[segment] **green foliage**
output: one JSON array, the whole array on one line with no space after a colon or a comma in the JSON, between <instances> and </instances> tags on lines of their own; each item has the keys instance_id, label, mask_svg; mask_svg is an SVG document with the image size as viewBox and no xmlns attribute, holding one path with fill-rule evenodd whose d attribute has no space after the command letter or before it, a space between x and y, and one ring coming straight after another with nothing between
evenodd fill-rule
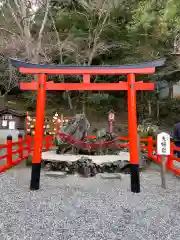
<instances>
[{"instance_id":1,"label":"green foliage","mask_svg":"<svg viewBox=\"0 0 180 240\"><path fill-rule=\"evenodd\" d=\"M59 141L55 135L54 142L55 146L58 146L59 145Z\"/></svg>"},{"instance_id":2,"label":"green foliage","mask_svg":"<svg viewBox=\"0 0 180 240\"><path fill-rule=\"evenodd\" d=\"M140 138L143 139L148 139L149 136L152 136L153 138L153 140L155 140L157 135L156 134L153 130L154 129L149 129L149 131L141 132L140 134ZM146 147L148 144L148 142L143 143Z\"/></svg>"},{"instance_id":3,"label":"green foliage","mask_svg":"<svg viewBox=\"0 0 180 240\"><path fill-rule=\"evenodd\" d=\"M114 97L110 95L105 93L95 93L91 95L90 95L87 100L89 104L93 104L98 105L103 104L104 106L104 103L109 104L113 98Z\"/></svg>"},{"instance_id":4,"label":"green foliage","mask_svg":"<svg viewBox=\"0 0 180 240\"><path fill-rule=\"evenodd\" d=\"M150 127L147 131L141 132L140 133L141 138L148 138L148 136L150 136L154 137L158 134L153 130L154 129Z\"/></svg>"},{"instance_id":5,"label":"green foliage","mask_svg":"<svg viewBox=\"0 0 180 240\"><path fill-rule=\"evenodd\" d=\"M36 91L31 91L33 92L28 91L30 92L21 94L21 100L25 100L25 109L30 109L35 110L36 108L36 98L37 94Z\"/></svg>"},{"instance_id":6,"label":"green foliage","mask_svg":"<svg viewBox=\"0 0 180 240\"><path fill-rule=\"evenodd\" d=\"M146 138L144 139L148 138L149 134L148 136L148 132L141 132L140 135L141 138Z\"/></svg>"}]
</instances>

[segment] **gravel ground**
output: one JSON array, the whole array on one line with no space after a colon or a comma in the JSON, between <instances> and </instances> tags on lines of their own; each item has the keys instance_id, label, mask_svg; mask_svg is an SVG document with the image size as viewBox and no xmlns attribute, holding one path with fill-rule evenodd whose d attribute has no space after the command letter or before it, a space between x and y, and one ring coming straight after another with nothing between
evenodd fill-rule
<instances>
[{"instance_id":1,"label":"gravel ground","mask_svg":"<svg viewBox=\"0 0 180 240\"><path fill-rule=\"evenodd\" d=\"M140 194L132 194L129 189L130 185L129 179L129 175L124 175L122 180L116 179L101 179L99 175L93 178L84 179L78 176L69 176L63 179L44 176L42 171L41 184L41 190L34 192L29 192L30 169L17 168L0 175L0 188L1 192L0 205L0 240L21 240L25 239L40 240L119 240L137 240L142 239L147 240L151 239L164 240L180 240L180 179L168 174L167 177L167 190L162 189L159 173L156 171L151 171L145 172L141 175L142 185Z\"/></svg>"}]
</instances>

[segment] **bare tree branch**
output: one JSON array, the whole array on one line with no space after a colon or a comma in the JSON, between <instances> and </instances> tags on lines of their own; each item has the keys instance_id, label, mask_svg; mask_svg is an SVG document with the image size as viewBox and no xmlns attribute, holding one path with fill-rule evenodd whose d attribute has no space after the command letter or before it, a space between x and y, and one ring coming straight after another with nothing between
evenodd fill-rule
<instances>
[{"instance_id":1,"label":"bare tree branch","mask_svg":"<svg viewBox=\"0 0 180 240\"><path fill-rule=\"evenodd\" d=\"M19 1L18 0L14 0L14 2L16 6L16 10L18 13L20 17L22 14L21 8L20 7L21 5ZM22 0L21 3L25 1L23 0ZM19 2L19 3L18 4L18 2Z\"/></svg>"},{"instance_id":2,"label":"bare tree branch","mask_svg":"<svg viewBox=\"0 0 180 240\"><path fill-rule=\"evenodd\" d=\"M17 18L15 13L12 7L11 8L11 3L10 5L9 0L7 1L7 5L12 15L12 16L14 19L17 25L18 26L22 36L25 35L22 33L24 33L23 29L20 23Z\"/></svg>"},{"instance_id":3,"label":"bare tree branch","mask_svg":"<svg viewBox=\"0 0 180 240\"><path fill-rule=\"evenodd\" d=\"M60 63L62 64L64 63L63 60L63 45L60 39L59 34L56 27L54 19L51 13L50 12L50 17L52 21L53 26L57 39L58 43L58 47L60 59ZM69 91L66 90L67 98L68 98L68 102L70 109L74 111L74 109L71 98ZM64 82L64 76L60 76L59 79L60 77L63 82Z\"/></svg>"},{"instance_id":4,"label":"bare tree branch","mask_svg":"<svg viewBox=\"0 0 180 240\"><path fill-rule=\"evenodd\" d=\"M46 22L47 22L49 11L50 4L50 0L46 0L46 7L44 17L42 22L41 27L39 31L36 50L35 62L37 63L39 59L39 55L41 47L41 43L42 37Z\"/></svg>"},{"instance_id":5,"label":"bare tree branch","mask_svg":"<svg viewBox=\"0 0 180 240\"><path fill-rule=\"evenodd\" d=\"M44 31L45 24L46 24L49 11L50 4L50 0L46 0L47 2L46 3L46 7L43 21L39 32L38 39L39 40L41 40L43 31Z\"/></svg>"},{"instance_id":6,"label":"bare tree branch","mask_svg":"<svg viewBox=\"0 0 180 240\"><path fill-rule=\"evenodd\" d=\"M4 31L19 38L19 40L22 40L19 35L14 32L9 30L2 27L0 27L0 30Z\"/></svg>"}]
</instances>

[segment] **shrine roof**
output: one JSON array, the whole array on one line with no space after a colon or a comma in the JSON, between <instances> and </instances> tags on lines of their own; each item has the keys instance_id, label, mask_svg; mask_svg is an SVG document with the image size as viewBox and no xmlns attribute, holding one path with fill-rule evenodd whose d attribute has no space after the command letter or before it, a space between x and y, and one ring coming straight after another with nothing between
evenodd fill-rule
<instances>
[{"instance_id":1,"label":"shrine roof","mask_svg":"<svg viewBox=\"0 0 180 240\"><path fill-rule=\"evenodd\" d=\"M37 64L29 63L15 59L10 58L11 64L19 69L19 68L36 69L77 69L135 69L152 68L159 67L164 65L165 61L165 59L161 59L147 62L136 64L118 65L62 65L44 64Z\"/></svg>"},{"instance_id":2,"label":"shrine roof","mask_svg":"<svg viewBox=\"0 0 180 240\"><path fill-rule=\"evenodd\" d=\"M24 117L27 115L25 113L14 109L8 108L10 107L4 106L6 107L0 107L0 115L7 114L12 114L14 116L20 117Z\"/></svg>"}]
</instances>

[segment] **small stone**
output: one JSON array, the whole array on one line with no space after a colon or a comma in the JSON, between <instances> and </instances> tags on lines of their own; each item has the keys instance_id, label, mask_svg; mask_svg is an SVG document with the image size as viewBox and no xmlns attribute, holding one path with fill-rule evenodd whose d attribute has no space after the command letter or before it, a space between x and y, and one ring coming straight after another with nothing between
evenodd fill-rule
<instances>
[{"instance_id":1,"label":"small stone","mask_svg":"<svg viewBox=\"0 0 180 240\"><path fill-rule=\"evenodd\" d=\"M104 174L100 174L100 177L103 179L122 179L122 175L118 173L109 174L103 173Z\"/></svg>"},{"instance_id":2,"label":"small stone","mask_svg":"<svg viewBox=\"0 0 180 240\"><path fill-rule=\"evenodd\" d=\"M54 177L58 177L63 178L67 176L67 173L66 172L52 171L49 171L45 172L46 177L47 176Z\"/></svg>"}]
</instances>

